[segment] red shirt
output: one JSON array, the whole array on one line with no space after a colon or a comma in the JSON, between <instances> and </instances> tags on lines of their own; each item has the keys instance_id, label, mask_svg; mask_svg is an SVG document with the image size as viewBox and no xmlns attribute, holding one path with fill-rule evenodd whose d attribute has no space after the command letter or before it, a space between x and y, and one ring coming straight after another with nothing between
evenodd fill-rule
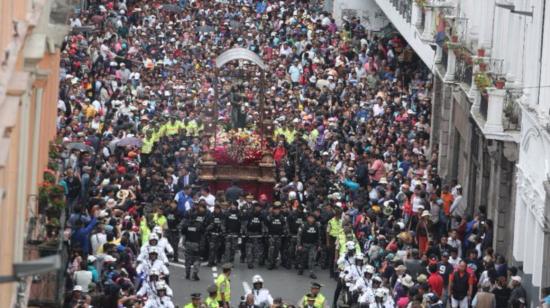
<instances>
[{"instance_id":1,"label":"red shirt","mask_svg":"<svg viewBox=\"0 0 550 308\"><path fill-rule=\"evenodd\" d=\"M443 294L444 282L443 278L439 273L435 272L430 275L427 281L429 285L431 290L439 297L441 298L442 294Z\"/></svg>"}]
</instances>

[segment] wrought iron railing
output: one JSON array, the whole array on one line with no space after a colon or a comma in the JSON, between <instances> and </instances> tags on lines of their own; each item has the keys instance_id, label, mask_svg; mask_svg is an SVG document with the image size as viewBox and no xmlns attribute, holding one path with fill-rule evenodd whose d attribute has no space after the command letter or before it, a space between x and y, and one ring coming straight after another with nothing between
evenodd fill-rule
<instances>
[{"instance_id":1,"label":"wrought iron railing","mask_svg":"<svg viewBox=\"0 0 550 308\"><path fill-rule=\"evenodd\" d=\"M411 22L412 12L412 1L414 0L390 0L393 5L397 10L406 20L409 24Z\"/></svg>"},{"instance_id":2,"label":"wrought iron railing","mask_svg":"<svg viewBox=\"0 0 550 308\"><path fill-rule=\"evenodd\" d=\"M448 59L449 51L447 48L442 48L441 65L445 71L446 71L448 63Z\"/></svg>"},{"instance_id":3,"label":"wrought iron railing","mask_svg":"<svg viewBox=\"0 0 550 308\"><path fill-rule=\"evenodd\" d=\"M458 56L456 60L455 71L455 80L458 82L466 84L469 88L471 86L473 75L473 64L469 63L464 59L459 57Z\"/></svg>"},{"instance_id":4,"label":"wrought iron railing","mask_svg":"<svg viewBox=\"0 0 550 308\"><path fill-rule=\"evenodd\" d=\"M480 111L481 116L486 120L487 120L488 108L488 94L484 91L482 92L481 92Z\"/></svg>"}]
</instances>

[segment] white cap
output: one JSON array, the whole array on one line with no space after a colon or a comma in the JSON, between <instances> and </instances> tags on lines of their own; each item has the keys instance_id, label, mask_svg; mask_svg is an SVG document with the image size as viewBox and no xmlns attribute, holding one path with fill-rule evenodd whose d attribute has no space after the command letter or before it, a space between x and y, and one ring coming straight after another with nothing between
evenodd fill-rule
<instances>
[{"instance_id":1,"label":"white cap","mask_svg":"<svg viewBox=\"0 0 550 308\"><path fill-rule=\"evenodd\" d=\"M162 235L162 228L160 226L156 226L153 228L153 232L160 235L161 233Z\"/></svg>"},{"instance_id":2,"label":"white cap","mask_svg":"<svg viewBox=\"0 0 550 308\"><path fill-rule=\"evenodd\" d=\"M72 291L78 291L82 292L83 290L82 286L78 285L76 285L74 286Z\"/></svg>"},{"instance_id":3,"label":"white cap","mask_svg":"<svg viewBox=\"0 0 550 308\"><path fill-rule=\"evenodd\" d=\"M359 253L355 256L355 260L364 260L364 256L363 253Z\"/></svg>"},{"instance_id":4,"label":"white cap","mask_svg":"<svg viewBox=\"0 0 550 308\"><path fill-rule=\"evenodd\" d=\"M365 271L365 273L374 274L375 270L375 268L371 265L367 265Z\"/></svg>"},{"instance_id":5,"label":"white cap","mask_svg":"<svg viewBox=\"0 0 550 308\"><path fill-rule=\"evenodd\" d=\"M296 192L294 191L290 191L289 194L288 199L291 200L295 200L296 198Z\"/></svg>"},{"instance_id":6,"label":"white cap","mask_svg":"<svg viewBox=\"0 0 550 308\"><path fill-rule=\"evenodd\" d=\"M105 262L116 262L117 259L113 257L110 255L106 255L103 260Z\"/></svg>"},{"instance_id":7,"label":"white cap","mask_svg":"<svg viewBox=\"0 0 550 308\"><path fill-rule=\"evenodd\" d=\"M259 275L254 275L252 279L252 283L254 284L257 283L262 283L264 282L262 277Z\"/></svg>"},{"instance_id":8,"label":"white cap","mask_svg":"<svg viewBox=\"0 0 550 308\"><path fill-rule=\"evenodd\" d=\"M351 241L348 241L346 244L347 249L350 250L354 250L355 248L355 242Z\"/></svg>"},{"instance_id":9,"label":"white cap","mask_svg":"<svg viewBox=\"0 0 550 308\"><path fill-rule=\"evenodd\" d=\"M519 276L512 276L511 279L512 281L516 281L516 282L520 283L522 282L522 278Z\"/></svg>"},{"instance_id":10,"label":"white cap","mask_svg":"<svg viewBox=\"0 0 550 308\"><path fill-rule=\"evenodd\" d=\"M90 263L91 263L95 262L97 258L95 256L91 255L90 254L87 258L87 262Z\"/></svg>"},{"instance_id":11,"label":"white cap","mask_svg":"<svg viewBox=\"0 0 550 308\"><path fill-rule=\"evenodd\" d=\"M159 237L158 237L157 233L151 233L149 236L149 240L157 240L158 242Z\"/></svg>"}]
</instances>

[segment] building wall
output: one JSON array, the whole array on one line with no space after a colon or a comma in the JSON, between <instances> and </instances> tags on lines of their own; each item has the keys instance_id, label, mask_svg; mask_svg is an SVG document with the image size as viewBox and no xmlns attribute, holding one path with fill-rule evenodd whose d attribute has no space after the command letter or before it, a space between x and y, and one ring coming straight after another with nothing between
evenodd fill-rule
<instances>
[{"instance_id":1,"label":"building wall","mask_svg":"<svg viewBox=\"0 0 550 308\"><path fill-rule=\"evenodd\" d=\"M0 0L0 11L3 15L0 19L0 62L4 62L0 72L0 158L7 157L0 162L0 215L2 219L0 226L0 276L13 276L13 263L25 261L24 247L28 220L30 216L29 205L29 197L37 193L37 185L42 179L42 172L47 167L49 142L54 139L56 128L56 115L59 80L59 47L65 28L50 24L50 12L54 0L34 0L32 8L29 1ZM26 299L17 292L22 284L14 283L0 283L0 307L11 307L17 302L25 307ZM15 20L17 24L15 31L13 23ZM9 57L4 57L7 50Z\"/></svg>"},{"instance_id":2,"label":"building wall","mask_svg":"<svg viewBox=\"0 0 550 308\"><path fill-rule=\"evenodd\" d=\"M389 21L374 0L333 0L333 15L338 25L342 25L342 18L345 16L353 16L358 17L365 28L370 31L379 31L390 23Z\"/></svg>"}]
</instances>

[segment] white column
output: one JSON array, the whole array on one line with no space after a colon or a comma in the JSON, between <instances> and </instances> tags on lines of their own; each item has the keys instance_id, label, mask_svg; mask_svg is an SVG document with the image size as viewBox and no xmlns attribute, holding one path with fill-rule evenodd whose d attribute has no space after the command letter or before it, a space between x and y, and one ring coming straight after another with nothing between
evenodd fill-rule
<instances>
[{"instance_id":1,"label":"white column","mask_svg":"<svg viewBox=\"0 0 550 308\"><path fill-rule=\"evenodd\" d=\"M425 12L424 30L423 31L421 39L424 40L429 41L433 41L434 31L434 23L433 12L433 8L429 2L424 8Z\"/></svg>"},{"instance_id":2,"label":"white column","mask_svg":"<svg viewBox=\"0 0 550 308\"><path fill-rule=\"evenodd\" d=\"M485 130L489 132L496 133L502 133L503 131L502 119L503 115L504 99L506 92L504 89L488 88L488 93L489 97L488 100L488 105L487 120L485 126Z\"/></svg>"},{"instance_id":3,"label":"white column","mask_svg":"<svg viewBox=\"0 0 550 308\"><path fill-rule=\"evenodd\" d=\"M485 0L480 2L480 8L482 19L481 17L480 26L479 36L478 43L478 48L484 48L487 52L491 47L491 41L493 21L495 20L495 16L493 13L493 6L494 0Z\"/></svg>"},{"instance_id":4,"label":"white column","mask_svg":"<svg viewBox=\"0 0 550 308\"><path fill-rule=\"evenodd\" d=\"M518 190L516 196L516 203L514 213L514 221L513 246L513 255L516 260L523 261L523 256L524 246L523 235L525 232L526 225L524 223L524 216L527 210L524 201L522 197L521 186L524 180L523 170L522 170L520 165L518 172L518 180L517 182L518 186Z\"/></svg>"},{"instance_id":5,"label":"white column","mask_svg":"<svg viewBox=\"0 0 550 308\"><path fill-rule=\"evenodd\" d=\"M436 64L440 64L442 60L443 52L443 48L441 46L437 45L436 48L435 58L435 62Z\"/></svg>"},{"instance_id":6,"label":"white column","mask_svg":"<svg viewBox=\"0 0 550 308\"><path fill-rule=\"evenodd\" d=\"M472 102L473 100L473 107L478 109L479 111L480 103L480 99L481 101L479 90L475 82L475 75L479 70L479 66L475 64L474 63L472 74L473 74L472 81L470 87L470 89L467 95Z\"/></svg>"},{"instance_id":7,"label":"white column","mask_svg":"<svg viewBox=\"0 0 550 308\"><path fill-rule=\"evenodd\" d=\"M414 26L418 28L422 26L422 8L418 5L416 1L413 1L412 4L412 10L411 21Z\"/></svg>"},{"instance_id":8,"label":"white column","mask_svg":"<svg viewBox=\"0 0 550 308\"><path fill-rule=\"evenodd\" d=\"M456 56L453 50L449 50L448 53L448 57L446 75L445 73L444 80L446 82L453 81L455 78L456 60Z\"/></svg>"}]
</instances>

